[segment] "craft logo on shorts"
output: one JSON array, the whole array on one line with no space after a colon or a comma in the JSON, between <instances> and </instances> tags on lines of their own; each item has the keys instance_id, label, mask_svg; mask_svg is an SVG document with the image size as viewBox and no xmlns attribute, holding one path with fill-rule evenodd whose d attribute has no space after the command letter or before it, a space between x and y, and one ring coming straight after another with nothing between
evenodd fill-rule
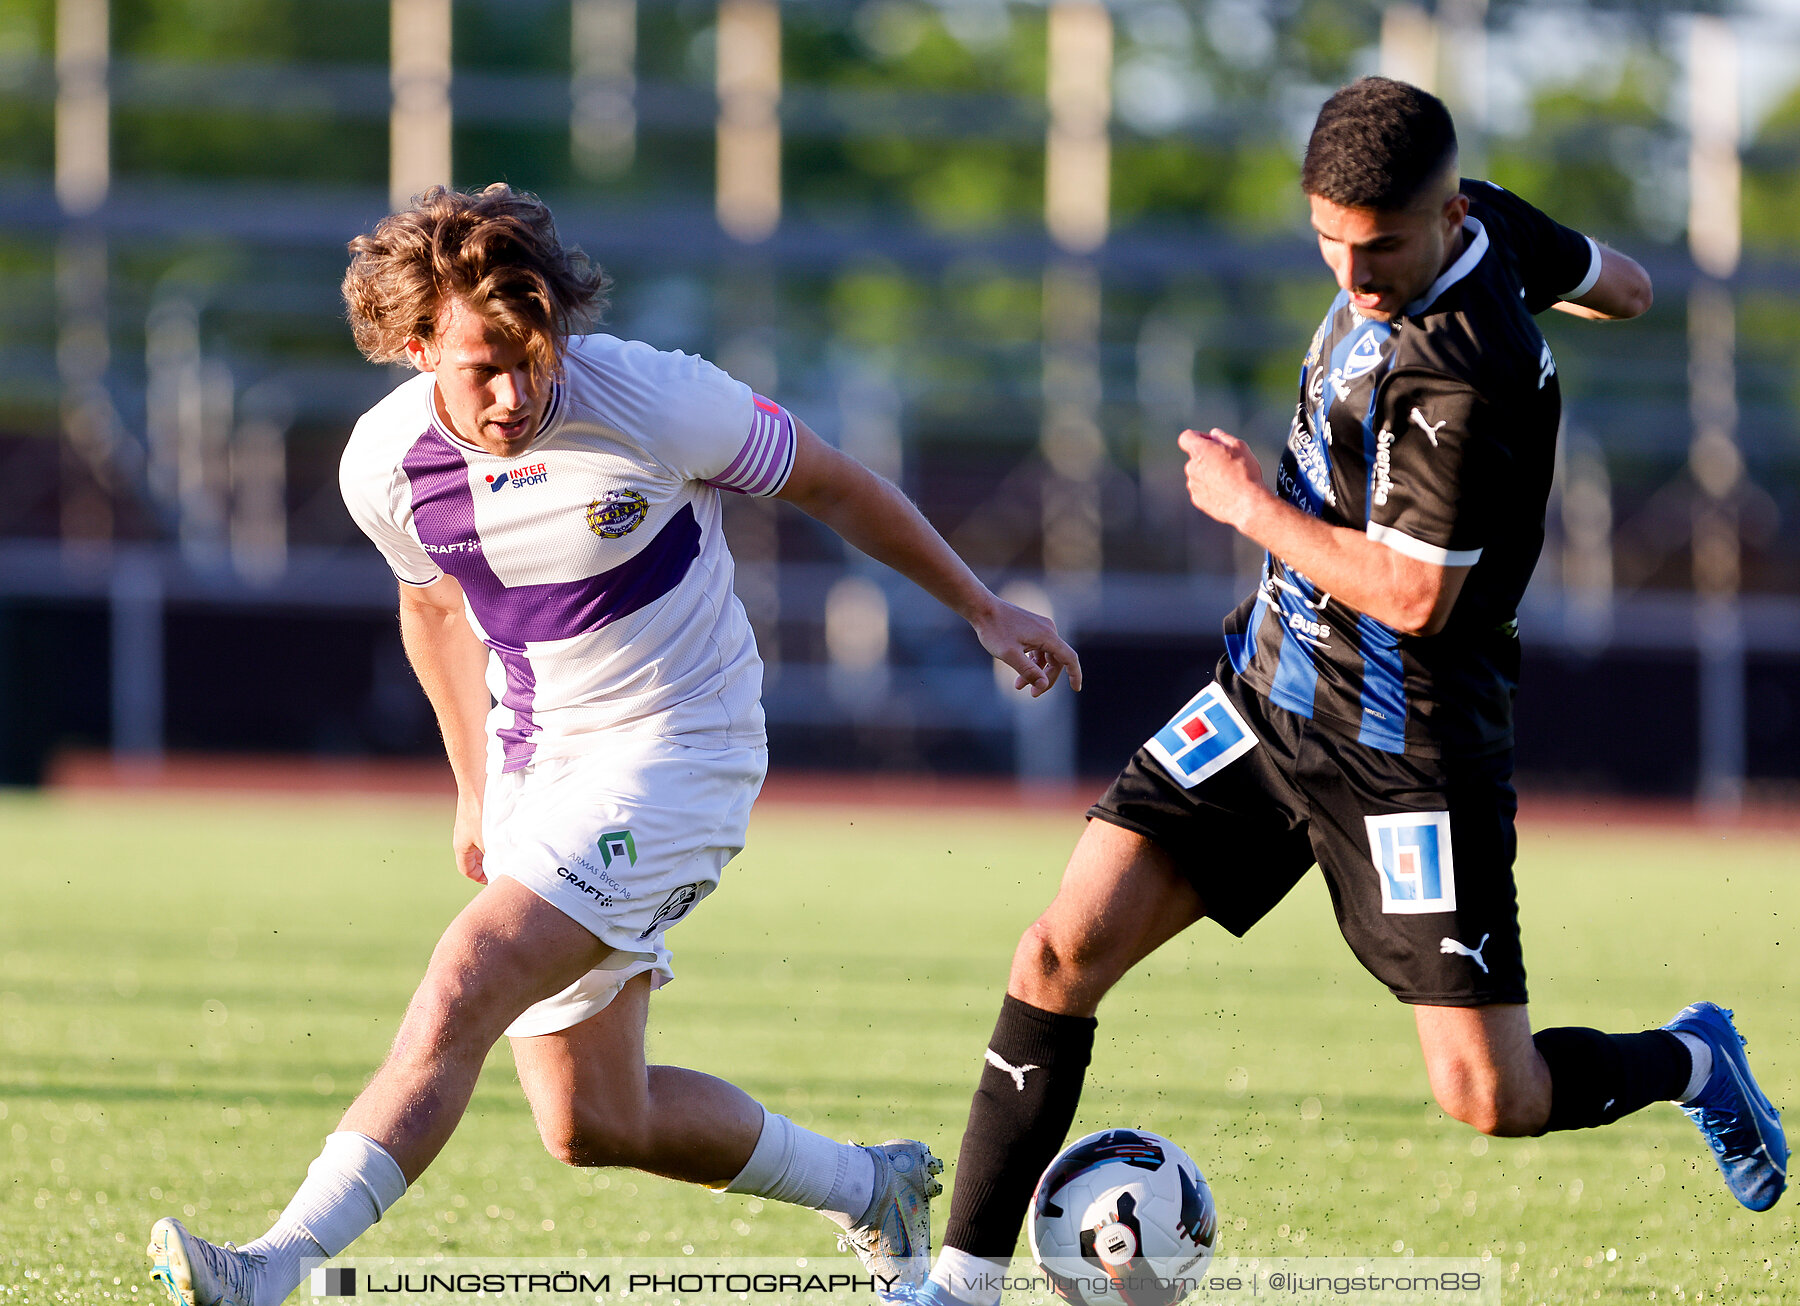
<instances>
[{"instance_id":1,"label":"craft logo on shorts","mask_svg":"<svg viewBox=\"0 0 1800 1306\"><path fill-rule=\"evenodd\" d=\"M672 891L655 913L649 925L637 936L640 941L646 939L660 927L682 919L700 898L701 883L695 883L682 886Z\"/></svg>"},{"instance_id":2,"label":"craft logo on shorts","mask_svg":"<svg viewBox=\"0 0 1800 1306\"><path fill-rule=\"evenodd\" d=\"M357 1296L357 1270L353 1267L319 1267L311 1271L311 1288L313 1297Z\"/></svg>"},{"instance_id":3,"label":"craft logo on shorts","mask_svg":"<svg viewBox=\"0 0 1800 1306\"><path fill-rule=\"evenodd\" d=\"M610 867L615 858L624 856L628 865L635 865L637 858L634 840L630 829L622 829L601 834L597 842L605 867Z\"/></svg>"},{"instance_id":4,"label":"craft logo on shorts","mask_svg":"<svg viewBox=\"0 0 1800 1306\"><path fill-rule=\"evenodd\" d=\"M1366 816L1372 859L1381 881L1382 911L1388 914L1425 914L1455 911L1456 895L1449 815L1448 811Z\"/></svg>"},{"instance_id":5,"label":"craft logo on shorts","mask_svg":"<svg viewBox=\"0 0 1800 1306\"><path fill-rule=\"evenodd\" d=\"M548 480L547 464L539 463L501 472L498 476L488 475L485 479L489 483L491 492L498 492L510 485L521 488L529 486L541 485Z\"/></svg>"},{"instance_id":6,"label":"craft logo on shorts","mask_svg":"<svg viewBox=\"0 0 1800 1306\"><path fill-rule=\"evenodd\" d=\"M1146 744L1147 749L1181 786L1190 789L1257 745L1257 739L1215 682L1200 692Z\"/></svg>"},{"instance_id":7,"label":"craft logo on shorts","mask_svg":"<svg viewBox=\"0 0 1800 1306\"><path fill-rule=\"evenodd\" d=\"M621 489L608 492L593 500L586 509L586 519L589 529L599 536L610 539L620 538L636 529L644 521L649 506L645 497L633 489Z\"/></svg>"}]
</instances>

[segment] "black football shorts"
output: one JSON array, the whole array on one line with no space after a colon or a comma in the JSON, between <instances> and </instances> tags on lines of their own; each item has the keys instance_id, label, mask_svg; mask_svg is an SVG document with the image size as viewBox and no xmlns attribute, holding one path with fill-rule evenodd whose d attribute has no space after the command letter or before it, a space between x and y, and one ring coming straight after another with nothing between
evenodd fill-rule
<instances>
[{"instance_id":1,"label":"black football shorts","mask_svg":"<svg viewBox=\"0 0 1800 1306\"><path fill-rule=\"evenodd\" d=\"M1342 934L1361 963L1403 1002L1451 1006L1527 1002L1512 866L1516 849L1510 751L1478 758L1418 758L1372 749L1330 732L1245 687L1221 660L1217 680L1194 698L1134 756L1089 816L1138 832L1163 848L1198 891L1208 915L1239 937L1273 908L1316 862L1323 872Z\"/></svg>"}]
</instances>

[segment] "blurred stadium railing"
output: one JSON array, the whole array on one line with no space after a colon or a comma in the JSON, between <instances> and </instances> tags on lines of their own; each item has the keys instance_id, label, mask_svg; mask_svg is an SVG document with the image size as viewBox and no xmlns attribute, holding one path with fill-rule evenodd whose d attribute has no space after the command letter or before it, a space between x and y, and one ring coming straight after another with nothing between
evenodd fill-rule
<instances>
[{"instance_id":1,"label":"blurred stadium railing","mask_svg":"<svg viewBox=\"0 0 1800 1306\"><path fill-rule=\"evenodd\" d=\"M1702 51L1708 27L1666 7L1496 7L1476 28L1409 10L1320 12L1252 2L1007 5L994 0L691 4L681 0L316 0L302 20L276 3L20 0L0 28L0 282L8 301L0 400L0 777L30 781L58 746L411 753L436 744L393 637L391 584L338 505L334 465L350 422L397 379L354 358L335 293L344 247L445 153L459 185L503 177L549 198L564 231L608 266L618 283L608 329L711 356L901 483L990 580L1034 587L1081 640L1091 684L1079 701L1008 702L973 644L939 610L790 513L733 501L727 527L770 668L767 702L777 763L1066 775L1107 771L1204 677L1253 558L1184 504L1173 433L1195 421L1239 430L1269 459L1286 424L1297 357L1330 293L1295 198L1298 141L1331 85L1378 66L1437 83L1457 108L1472 162L1567 219L1639 255L1658 280L1658 310L1625 329L1550 321L1569 411L1550 541L1526 617L1521 769L1561 784L1734 796L1800 781L1800 537L1781 528L1798 506L1800 259L1789 216L1800 193L1800 28L1748 12L1724 29L1729 67ZM1690 228L1689 180L1716 174L1718 133L1685 109L1682 88L1740 68L1751 116L1728 142L1737 242L1725 267Z\"/></svg>"}]
</instances>

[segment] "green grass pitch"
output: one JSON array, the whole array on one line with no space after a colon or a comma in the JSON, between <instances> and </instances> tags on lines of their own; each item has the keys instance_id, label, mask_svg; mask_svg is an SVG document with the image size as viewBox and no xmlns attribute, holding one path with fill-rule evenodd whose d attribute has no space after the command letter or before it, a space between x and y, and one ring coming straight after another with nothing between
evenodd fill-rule
<instances>
[{"instance_id":1,"label":"green grass pitch","mask_svg":"<svg viewBox=\"0 0 1800 1306\"><path fill-rule=\"evenodd\" d=\"M168 796L113 800L0 797L0 1157L0 1302L157 1301L140 1250L153 1218L178 1213L203 1234L242 1241L261 1233L383 1051L442 926L472 890L447 864L448 811L434 803L336 800L255 803ZM1078 1130L1137 1123L1180 1140L1212 1180L1224 1220L1221 1255L1479 1255L1499 1269L1511 1303L1800 1301L1794 1198L1758 1217L1732 1203L1692 1127L1661 1104L1616 1127L1536 1140L1485 1140L1432 1106L1408 1013L1359 970L1339 940L1316 875L1243 942L1205 924L1152 959L1108 1000ZM1080 819L1064 814L767 806L719 892L671 935L680 978L652 1002L652 1057L719 1072L813 1129L866 1140L917 1134L952 1159L1016 934L1050 896ZM1523 830L1520 877L1535 1021L1630 1029L1660 1023L1691 998L1736 1006L1766 1088L1800 1123L1800 846L1787 837L1622 828L1533 829ZM496 1051L465 1123L438 1163L354 1252L365 1255L818 1255L833 1250L828 1227L814 1214L615 1172L570 1171L541 1151L503 1048Z\"/></svg>"}]
</instances>

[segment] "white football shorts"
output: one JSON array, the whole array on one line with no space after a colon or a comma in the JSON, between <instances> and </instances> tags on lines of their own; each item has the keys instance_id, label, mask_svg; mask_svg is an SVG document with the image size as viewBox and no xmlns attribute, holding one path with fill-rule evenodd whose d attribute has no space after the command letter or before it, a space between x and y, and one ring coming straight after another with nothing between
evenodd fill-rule
<instances>
[{"instance_id":1,"label":"white football shorts","mask_svg":"<svg viewBox=\"0 0 1800 1306\"><path fill-rule=\"evenodd\" d=\"M505 1032L512 1036L538 1036L570 1028L604 1009L629 979L649 971L655 988L673 979L672 956L663 939L665 929L685 917L716 885L723 868L744 844L749 815L766 773L765 747L704 749L653 738L609 742L577 757L544 759L514 773L488 774L484 801L485 873L511 877L594 933L613 953L571 987L526 1009Z\"/></svg>"}]
</instances>

